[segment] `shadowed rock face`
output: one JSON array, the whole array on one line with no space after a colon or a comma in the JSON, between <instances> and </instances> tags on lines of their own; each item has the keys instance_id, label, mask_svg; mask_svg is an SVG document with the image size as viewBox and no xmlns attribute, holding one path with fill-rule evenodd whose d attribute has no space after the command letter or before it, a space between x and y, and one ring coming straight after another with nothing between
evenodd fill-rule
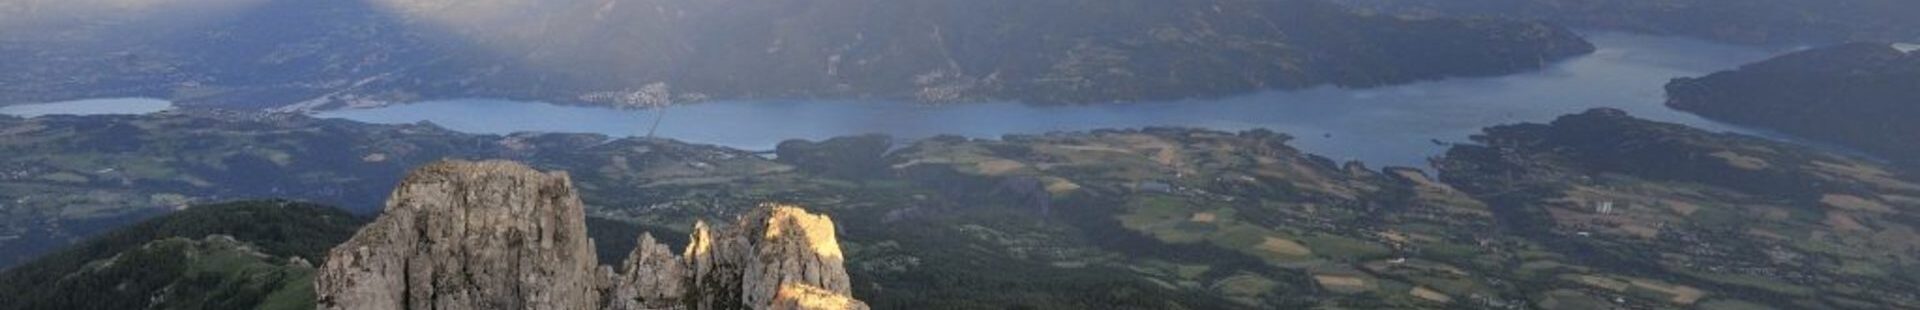
<instances>
[{"instance_id":1,"label":"shadowed rock face","mask_svg":"<svg viewBox=\"0 0 1920 310\"><path fill-rule=\"evenodd\" d=\"M865 309L865 304L853 299L831 219L789 206L767 205L743 215L731 227L715 228L700 222L683 257L672 255L668 247L645 235L617 272L611 267L598 266L585 230L584 210L565 173L543 173L512 162L450 162L432 164L412 172L393 193L383 215L346 243L334 248L317 277L316 289L321 309Z\"/></svg>"},{"instance_id":2,"label":"shadowed rock face","mask_svg":"<svg viewBox=\"0 0 1920 310\"><path fill-rule=\"evenodd\" d=\"M317 281L320 309L587 309L595 307L596 288L593 274L596 264L591 241L586 236L583 208L564 173L541 173L517 164L505 162L441 162L415 170L395 189L381 218L361 230L350 241L334 248Z\"/></svg>"}]
</instances>

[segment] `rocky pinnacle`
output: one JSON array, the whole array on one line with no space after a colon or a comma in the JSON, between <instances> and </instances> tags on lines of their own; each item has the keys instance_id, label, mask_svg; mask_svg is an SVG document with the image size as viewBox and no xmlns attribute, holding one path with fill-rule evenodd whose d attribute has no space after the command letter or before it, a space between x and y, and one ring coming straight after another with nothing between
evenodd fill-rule
<instances>
[{"instance_id":1,"label":"rocky pinnacle","mask_svg":"<svg viewBox=\"0 0 1920 310\"><path fill-rule=\"evenodd\" d=\"M702 222L696 225L689 247L680 256L648 236L641 236L636 249L617 267L599 266L593 254L593 241L587 237L584 210L565 173L543 173L516 163L446 161L419 168L406 177L392 194L382 215L345 243L334 248L315 280L320 309L866 309L865 303L853 299L831 219L790 206L764 205L739 217L732 226L717 228Z\"/></svg>"}]
</instances>

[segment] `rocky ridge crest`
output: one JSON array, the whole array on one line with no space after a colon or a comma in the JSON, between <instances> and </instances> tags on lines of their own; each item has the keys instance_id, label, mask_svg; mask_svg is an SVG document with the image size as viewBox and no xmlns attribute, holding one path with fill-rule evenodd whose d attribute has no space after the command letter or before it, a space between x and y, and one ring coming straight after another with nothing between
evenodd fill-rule
<instances>
[{"instance_id":1,"label":"rocky ridge crest","mask_svg":"<svg viewBox=\"0 0 1920 310\"><path fill-rule=\"evenodd\" d=\"M382 216L345 243L334 248L315 280L321 309L865 309L867 305L851 297L850 284L830 219L792 206L766 204L742 216L729 228L698 223L686 251L677 256L649 235L640 236L639 244L619 267L600 266L592 252L594 241L587 237L583 207L565 172L543 173L515 163L501 161L479 162L447 161L416 169L395 189Z\"/></svg>"}]
</instances>

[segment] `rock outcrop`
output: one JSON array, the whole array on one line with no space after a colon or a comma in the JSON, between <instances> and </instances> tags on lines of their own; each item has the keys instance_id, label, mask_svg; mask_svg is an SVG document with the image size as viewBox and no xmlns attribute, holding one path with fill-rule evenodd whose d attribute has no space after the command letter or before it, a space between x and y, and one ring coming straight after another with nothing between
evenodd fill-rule
<instances>
[{"instance_id":1,"label":"rock outcrop","mask_svg":"<svg viewBox=\"0 0 1920 310\"><path fill-rule=\"evenodd\" d=\"M835 237L832 221L824 216L809 214L797 207L768 205L742 216L733 227L717 229L703 223L697 224L684 256L692 275L693 283L688 292L697 308L790 308L776 306L823 294L845 297L850 290L849 280L843 267L843 257Z\"/></svg>"},{"instance_id":2,"label":"rock outcrop","mask_svg":"<svg viewBox=\"0 0 1920 310\"><path fill-rule=\"evenodd\" d=\"M506 162L440 162L415 170L401 182L388 201L384 214L345 243L334 248L315 283L321 309L586 309L597 307L596 263L591 241L586 236L584 211L565 173L541 173L520 165Z\"/></svg>"},{"instance_id":3,"label":"rock outcrop","mask_svg":"<svg viewBox=\"0 0 1920 310\"><path fill-rule=\"evenodd\" d=\"M656 242L651 235L643 235L632 252L621 267L620 273L616 273L610 268L603 267L603 287L607 287L605 309L672 309L685 307L689 300L686 295L688 274L686 262L679 257L674 255L666 245Z\"/></svg>"},{"instance_id":4,"label":"rock outcrop","mask_svg":"<svg viewBox=\"0 0 1920 310\"><path fill-rule=\"evenodd\" d=\"M583 208L565 173L542 173L512 162L436 162L411 173L394 192L383 215L346 243L334 248L315 281L321 309L866 309L865 303L853 299L831 220L791 206L765 205L740 217L731 227L717 228L700 222L684 255L674 256L669 248L645 234L620 268L600 266L592 252L594 242L587 237Z\"/></svg>"},{"instance_id":5,"label":"rock outcrop","mask_svg":"<svg viewBox=\"0 0 1920 310\"><path fill-rule=\"evenodd\" d=\"M850 297L850 285L832 223L826 216L810 214L797 207L778 205L763 205L738 219L731 227L715 228L703 222L697 223L689 244L683 255L676 258L649 236L644 236L623 266L622 273L605 272L609 277L608 309L664 309L685 307L695 309L866 309L865 304Z\"/></svg>"}]
</instances>

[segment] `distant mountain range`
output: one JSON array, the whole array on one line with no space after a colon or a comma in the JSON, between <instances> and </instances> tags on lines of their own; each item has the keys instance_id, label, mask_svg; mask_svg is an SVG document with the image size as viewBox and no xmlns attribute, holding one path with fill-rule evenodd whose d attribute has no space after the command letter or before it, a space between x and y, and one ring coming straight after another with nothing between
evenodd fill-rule
<instances>
[{"instance_id":1,"label":"distant mountain range","mask_svg":"<svg viewBox=\"0 0 1920 310\"><path fill-rule=\"evenodd\" d=\"M0 31L0 102L13 103L99 97L138 96L169 98L186 105L250 108L323 109L451 98L494 97L576 104L613 104L629 92L657 84L676 101L767 98L874 99L931 102L1010 100L1038 103L1091 103L1221 96L1264 90L1322 86L1367 87L1452 77L1500 75L1537 69L1557 60L1590 52L1594 47L1563 28L1542 23L1487 19L1413 19L1357 13L1319 0L1092 1L1088 0L1035 0L627 1L227 0L206 2L89 0L76 3L38 2L0 6L0 16L29 16Z\"/></svg>"},{"instance_id":2,"label":"distant mountain range","mask_svg":"<svg viewBox=\"0 0 1920 310\"><path fill-rule=\"evenodd\" d=\"M1905 0L1331 0L1336 2L1390 14L1413 16L1475 16L1548 21L1576 28L1617 30L1654 34L1687 36L1731 43L1786 46L1825 45L1857 41L1920 41L1920 19L1912 18L1920 9L1920 2Z\"/></svg>"}]
</instances>

